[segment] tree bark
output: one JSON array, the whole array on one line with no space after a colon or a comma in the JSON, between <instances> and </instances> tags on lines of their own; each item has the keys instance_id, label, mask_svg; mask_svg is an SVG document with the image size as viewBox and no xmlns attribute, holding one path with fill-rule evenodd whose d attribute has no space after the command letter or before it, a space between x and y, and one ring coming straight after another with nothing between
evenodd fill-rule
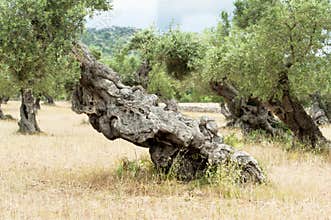
<instances>
[{"instance_id":1,"label":"tree bark","mask_svg":"<svg viewBox=\"0 0 331 220\"><path fill-rule=\"evenodd\" d=\"M54 101L53 97L47 94L44 94L44 96L46 99L46 104L49 105L55 105L55 101Z\"/></svg>"},{"instance_id":2,"label":"tree bark","mask_svg":"<svg viewBox=\"0 0 331 220\"><path fill-rule=\"evenodd\" d=\"M257 182L263 182L265 178L256 160L248 154L237 150L230 146L224 144L221 137L218 134L218 129L215 121L205 117L201 118L199 121L188 118L177 112L170 110L166 110L158 105L158 96L147 94L141 86L135 87L126 86L122 84L118 75L109 68L95 60L89 53L86 47L77 45L73 51L77 59L81 64L81 76L80 83L74 92L72 107L74 111L80 114L87 114L90 122L92 126L110 140L121 138L126 140L141 147L149 148L151 158L156 167L166 172L170 170L174 171L177 177L182 180L191 180L204 173L209 166L227 164L230 162L238 164L241 170L240 175L242 181L246 181L251 180Z\"/></svg>"},{"instance_id":3,"label":"tree bark","mask_svg":"<svg viewBox=\"0 0 331 220\"><path fill-rule=\"evenodd\" d=\"M40 133L41 131L37 123L36 117L37 111L36 107L35 109L35 104L33 94L32 96L32 91L28 89L22 89L21 91L22 101L21 99L20 116L20 121L18 122L19 128L19 132L25 134L33 134Z\"/></svg>"},{"instance_id":4,"label":"tree bark","mask_svg":"<svg viewBox=\"0 0 331 220\"><path fill-rule=\"evenodd\" d=\"M7 104L7 102L8 102L10 98L6 96L0 96L0 102L3 104Z\"/></svg>"},{"instance_id":5,"label":"tree bark","mask_svg":"<svg viewBox=\"0 0 331 220\"><path fill-rule=\"evenodd\" d=\"M37 96L35 102L35 108L38 110L42 109L41 108L40 102L41 100L41 96Z\"/></svg>"},{"instance_id":6,"label":"tree bark","mask_svg":"<svg viewBox=\"0 0 331 220\"><path fill-rule=\"evenodd\" d=\"M279 81L279 85L282 89L282 96L281 100L275 99L271 97L268 103L269 107L278 118L286 124L293 133L297 139L301 142L310 146L314 149L322 147L322 148L331 146L329 143L311 117L307 113L302 105L295 96L292 95L290 91L289 81L286 71L281 76Z\"/></svg>"},{"instance_id":7,"label":"tree bark","mask_svg":"<svg viewBox=\"0 0 331 220\"><path fill-rule=\"evenodd\" d=\"M329 123L331 123L331 100L321 96L319 93L314 93L316 94L311 95L312 101L313 102L311 107L309 111L309 114L312 118L314 122L318 125L323 125Z\"/></svg>"},{"instance_id":8,"label":"tree bark","mask_svg":"<svg viewBox=\"0 0 331 220\"><path fill-rule=\"evenodd\" d=\"M0 120L14 120L14 118L10 115L5 115L3 112L1 105L3 104L3 100L6 100L4 98L0 97Z\"/></svg>"},{"instance_id":9,"label":"tree bark","mask_svg":"<svg viewBox=\"0 0 331 220\"><path fill-rule=\"evenodd\" d=\"M250 98L240 98L239 93L235 87L230 84L224 80L217 82L212 82L211 85L212 89L219 95L223 97L227 105L226 109L224 105L222 109L224 116L230 121L227 126L239 126L246 133L256 130L264 130L269 134L274 135L280 133L279 122L275 119L273 115L264 105L258 98L248 97Z\"/></svg>"}]
</instances>

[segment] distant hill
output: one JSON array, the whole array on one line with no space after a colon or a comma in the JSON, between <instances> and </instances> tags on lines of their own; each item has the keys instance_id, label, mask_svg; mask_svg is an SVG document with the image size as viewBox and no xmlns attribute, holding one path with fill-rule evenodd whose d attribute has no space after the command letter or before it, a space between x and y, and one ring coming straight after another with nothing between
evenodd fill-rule
<instances>
[{"instance_id":1,"label":"distant hill","mask_svg":"<svg viewBox=\"0 0 331 220\"><path fill-rule=\"evenodd\" d=\"M111 26L113 27L102 29L97 29L93 28L87 29L87 31L83 34L82 39L81 39L83 43L90 47L94 47L101 51L106 55L111 55L114 51L114 50L127 42L139 29L130 27L125 27Z\"/></svg>"}]
</instances>

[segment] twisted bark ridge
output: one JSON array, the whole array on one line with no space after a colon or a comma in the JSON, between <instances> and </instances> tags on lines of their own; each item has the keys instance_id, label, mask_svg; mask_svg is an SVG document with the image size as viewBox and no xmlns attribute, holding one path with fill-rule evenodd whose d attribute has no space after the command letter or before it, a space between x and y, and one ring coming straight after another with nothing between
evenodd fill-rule
<instances>
[{"instance_id":1,"label":"twisted bark ridge","mask_svg":"<svg viewBox=\"0 0 331 220\"><path fill-rule=\"evenodd\" d=\"M18 122L19 128L19 132L23 134L33 134L40 133L41 131L38 125L36 118L37 110L32 92L30 89L26 89L21 91L22 101L21 100L20 115L20 121Z\"/></svg>"},{"instance_id":2,"label":"twisted bark ridge","mask_svg":"<svg viewBox=\"0 0 331 220\"><path fill-rule=\"evenodd\" d=\"M240 127L244 133L248 133L255 130L263 130L267 133L273 135L282 134L283 130L279 123L273 115L263 104L259 99L251 97L245 99L240 97L237 89L225 80L217 82L211 82L211 86L214 91L219 95L223 97L227 105L228 106L222 105L222 113L226 118L230 122L226 125L229 126Z\"/></svg>"},{"instance_id":3,"label":"twisted bark ridge","mask_svg":"<svg viewBox=\"0 0 331 220\"><path fill-rule=\"evenodd\" d=\"M325 138L319 128L305 110L302 105L295 96L292 96L289 91L283 90L283 96L281 100L268 100L269 107L279 119L285 123L293 133L300 142L308 144L308 146L314 149L330 149L331 145L330 141Z\"/></svg>"},{"instance_id":4,"label":"twisted bark ridge","mask_svg":"<svg viewBox=\"0 0 331 220\"><path fill-rule=\"evenodd\" d=\"M45 104L50 105L55 105L55 102L53 97L47 94L44 94L44 96L46 100Z\"/></svg>"},{"instance_id":5,"label":"twisted bark ridge","mask_svg":"<svg viewBox=\"0 0 331 220\"><path fill-rule=\"evenodd\" d=\"M323 97L318 93L316 93L312 95L311 96L313 102L312 106L309 110L309 114L317 125L324 125L330 123L331 123L331 101L326 98L326 100L323 100Z\"/></svg>"},{"instance_id":6,"label":"twisted bark ridge","mask_svg":"<svg viewBox=\"0 0 331 220\"><path fill-rule=\"evenodd\" d=\"M158 96L147 94L142 87L129 87L122 84L118 75L114 72L102 64L96 61L84 46L75 46L74 53L81 65L81 77L80 82L73 94L73 110L81 115L83 113L88 115L90 122L94 128L110 140L121 138L141 147L149 148L151 158L156 167L166 172L172 170L179 179L184 180L191 180L204 172L211 165L225 164L231 162L238 164L241 170L241 181L248 181L263 182L265 178L256 160L248 154L224 144L222 138L218 134L217 124L214 120L204 117L199 120L195 120L185 117L181 113L171 110L166 110L162 107L158 106Z\"/></svg>"}]
</instances>

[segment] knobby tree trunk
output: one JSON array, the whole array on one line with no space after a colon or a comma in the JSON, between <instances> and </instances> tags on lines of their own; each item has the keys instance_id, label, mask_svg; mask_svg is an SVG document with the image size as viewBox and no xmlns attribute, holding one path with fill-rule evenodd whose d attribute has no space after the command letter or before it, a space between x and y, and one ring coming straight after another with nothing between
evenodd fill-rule
<instances>
[{"instance_id":1,"label":"knobby tree trunk","mask_svg":"<svg viewBox=\"0 0 331 220\"><path fill-rule=\"evenodd\" d=\"M35 108L38 110L42 109L41 108L41 103L40 105L41 97L40 95L36 97L35 104Z\"/></svg>"},{"instance_id":2,"label":"knobby tree trunk","mask_svg":"<svg viewBox=\"0 0 331 220\"><path fill-rule=\"evenodd\" d=\"M0 96L0 100L1 104L7 104L7 102L8 102L10 98L6 96Z\"/></svg>"},{"instance_id":3,"label":"knobby tree trunk","mask_svg":"<svg viewBox=\"0 0 331 220\"><path fill-rule=\"evenodd\" d=\"M19 132L25 134L33 134L41 132L41 131L37 123L36 117L37 111L35 104L34 98L30 89L22 89L21 91L22 101L21 99L20 116L20 121L18 122L19 128Z\"/></svg>"},{"instance_id":4,"label":"knobby tree trunk","mask_svg":"<svg viewBox=\"0 0 331 220\"><path fill-rule=\"evenodd\" d=\"M80 114L87 114L90 122L92 126L110 140L114 140L120 138L124 139L138 146L148 148L153 162L157 168L166 172L172 170L180 180L191 180L204 173L210 165L222 165L230 163L236 163L241 169L241 179L244 181L252 180L258 182L262 182L265 178L256 160L248 154L237 150L230 146L224 144L221 137L218 134L218 129L215 121L206 117L196 120L190 119L175 111L165 109L158 105L158 96L147 94L141 86L135 87L131 87L123 85L118 74L95 60L84 46L77 45L73 51L77 59L81 64L81 76L80 83L74 92L72 107L74 111Z\"/></svg>"},{"instance_id":5,"label":"knobby tree trunk","mask_svg":"<svg viewBox=\"0 0 331 220\"><path fill-rule=\"evenodd\" d=\"M319 146L324 145L327 141L318 127L314 122L312 118L308 115L301 103L294 97L293 97L288 93L284 93L284 94L281 100L273 100L269 101L269 105L277 117L286 124L293 133L298 140L303 143L308 143L311 147L316 148Z\"/></svg>"},{"instance_id":6,"label":"knobby tree trunk","mask_svg":"<svg viewBox=\"0 0 331 220\"><path fill-rule=\"evenodd\" d=\"M309 113L313 120L317 125L322 125L326 124L331 123L331 98L321 97L322 96L318 93L314 93L316 94L311 95L312 101L313 103L309 111Z\"/></svg>"},{"instance_id":7,"label":"knobby tree trunk","mask_svg":"<svg viewBox=\"0 0 331 220\"><path fill-rule=\"evenodd\" d=\"M46 97L46 102L44 102L48 105L55 105L55 102L53 97L47 94L44 94L45 99Z\"/></svg>"},{"instance_id":8,"label":"knobby tree trunk","mask_svg":"<svg viewBox=\"0 0 331 220\"><path fill-rule=\"evenodd\" d=\"M289 80L286 72L284 72L279 81L279 85L281 86L282 90L282 97L280 100L272 98L271 97L268 104L270 108L278 118L286 124L300 142L307 144L313 148L325 147L329 147L329 143L313 120L308 114L305 110L303 106L294 95L291 94L289 84Z\"/></svg>"},{"instance_id":9,"label":"knobby tree trunk","mask_svg":"<svg viewBox=\"0 0 331 220\"><path fill-rule=\"evenodd\" d=\"M4 100L8 100L6 98L0 97L0 120L14 120L14 118L10 115L6 115L4 114L1 106L3 103L7 103L7 101L4 102ZM9 98L8 99L9 101Z\"/></svg>"},{"instance_id":10,"label":"knobby tree trunk","mask_svg":"<svg viewBox=\"0 0 331 220\"><path fill-rule=\"evenodd\" d=\"M234 87L224 79L224 80L217 82L211 82L211 86L214 91L219 95L223 97L228 107L223 106L222 111L227 120L229 120L228 126L239 126L245 133L256 130L264 130L269 134L274 135L280 133L281 129L278 122L273 115L264 105L258 98L248 97L250 98L240 98L239 93L235 87Z\"/></svg>"}]
</instances>

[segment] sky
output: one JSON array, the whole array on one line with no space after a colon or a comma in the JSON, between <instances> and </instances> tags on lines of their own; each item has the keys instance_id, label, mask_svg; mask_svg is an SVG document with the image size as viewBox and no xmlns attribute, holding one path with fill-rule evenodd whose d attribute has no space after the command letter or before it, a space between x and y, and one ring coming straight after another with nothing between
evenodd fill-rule
<instances>
[{"instance_id":1,"label":"sky","mask_svg":"<svg viewBox=\"0 0 331 220\"><path fill-rule=\"evenodd\" d=\"M114 25L119 26L127 26L139 28L145 28L154 25L164 31L170 24L179 25L182 30L187 31L200 31L208 27L214 26L218 21L220 12L224 10L229 12L233 11L233 0L113 0L113 5L114 9L110 12L100 13L93 18L88 20L87 27L104 28Z\"/></svg>"}]
</instances>

